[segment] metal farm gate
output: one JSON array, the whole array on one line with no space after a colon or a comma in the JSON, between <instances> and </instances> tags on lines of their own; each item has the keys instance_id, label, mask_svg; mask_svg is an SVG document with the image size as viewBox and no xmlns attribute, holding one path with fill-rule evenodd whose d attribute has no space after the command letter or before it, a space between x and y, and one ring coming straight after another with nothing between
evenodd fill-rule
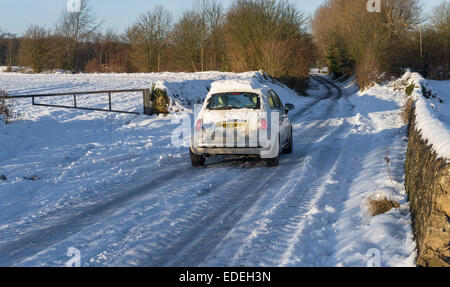
<instances>
[{"instance_id":1,"label":"metal farm gate","mask_svg":"<svg viewBox=\"0 0 450 287\"><path fill-rule=\"evenodd\" d=\"M134 114L140 114L142 113L112 109L112 94L125 93L142 92L143 98L143 104L144 108L143 113L148 115L152 115L151 102L151 93L150 89L129 89L127 90L113 90L97 91L75 92L62 93L44 94L22 95L9 95L3 92L1 97L4 99L21 99L30 98L32 101L32 105L37 106L50 107L61 108L76 109L92 111L111 112L117 113ZM91 108L87 107L82 107L77 104L77 98L81 96L93 95L96 94L108 94L108 109ZM59 105L39 103L35 100L40 98L59 97L66 97L69 96L73 96L73 105L69 106L65 105Z\"/></svg>"}]
</instances>

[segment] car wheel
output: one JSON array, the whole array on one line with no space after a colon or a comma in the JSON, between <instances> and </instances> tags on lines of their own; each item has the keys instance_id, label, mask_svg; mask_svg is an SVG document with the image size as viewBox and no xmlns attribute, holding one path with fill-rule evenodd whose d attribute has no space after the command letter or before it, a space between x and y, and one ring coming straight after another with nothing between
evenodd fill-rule
<instances>
[{"instance_id":1,"label":"car wheel","mask_svg":"<svg viewBox=\"0 0 450 287\"><path fill-rule=\"evenodd\" d=\"M291 154L293 151L293 136L292 127L291 130L290 135L287 146L283 149L283 153L287 154Z\"/></svg>"},{"instance_id":2,"label":"car wheel","mask_svg":"<svg viewBox=\"0 0 450 287\"><path fill-rule=\"evenodd\" d=\"M206 161L204 156L200 156L193 153L191 149L190 150L190 156L191 162L194 167L201 167L205 165L205 161Z\"/></svg>"}]
</instances>

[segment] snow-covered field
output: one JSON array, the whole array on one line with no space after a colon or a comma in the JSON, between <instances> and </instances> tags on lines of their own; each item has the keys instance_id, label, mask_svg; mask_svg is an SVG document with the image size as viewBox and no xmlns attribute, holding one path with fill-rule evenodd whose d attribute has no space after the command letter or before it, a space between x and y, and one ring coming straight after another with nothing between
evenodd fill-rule
<instances>
[{"instance_id":1,"label":"snow-covered field","mask_svg":"<svg viewBox=\"0 0 450 287\"><path fill-rule=\"evenodd\" d=\"M171 145L171 134L190 107L204 98L212 81L230 79L263 78L257 73L240 74L209 72L192 74L174 73L124 75L118 74L44 75L0 74L0 88L16 94L115 89L149 88L154 84L167 88L174 103L171 110L180 112L165 116L130 115L35 107L27 100L15 101L14 108L19 114L19 120L9 125L0 124L0 174L7 176L7 181L0 181L0 266L62 266L70 258L65 255L69 247L80 249L83 266L367 266L374 248L380 252L382 266L414 266L415 254L409 209L405 194L403 167L406 149L406 126L401 122L399 107L403 104L404 94L392 91L388 85L376 86L364 92L359 92L350 81L337 90L326 76L316 74L309 98L304 98L282 85L264 82L278 92L283 101L295 104L297 108L289 115L294 125L294 154L281 157L280 167L270 169L262 162L250 159L218 158L210 160L206 168L196 169L190 166L188 149ZM369 216L366 204L367 198L385 196L398 201L402 206L378 217ZM141 112L142 108L142 95L129 93L113 97L115 108ZM106 107L106 96L88 96L78 104L92 107ZM385 159L387 149L391 160L393 183L389 178ZM62 101L44 100L51 103L69 103L70 97Z\"/></svg>"}]
</instances>

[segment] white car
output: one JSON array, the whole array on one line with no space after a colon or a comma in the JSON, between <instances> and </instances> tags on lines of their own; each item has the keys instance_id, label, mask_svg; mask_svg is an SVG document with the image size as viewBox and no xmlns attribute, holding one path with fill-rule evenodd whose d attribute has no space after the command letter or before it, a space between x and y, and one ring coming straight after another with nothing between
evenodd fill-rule
<instances>
[{"instance_id":1,"label":"white car","mask_svg":"<svg viewBox=\"0 0 450 287\"><path fill-rule=\"evenodd\" d=\"M293 147L293 140L292 125L287 115L289 111L295 108L292 104L283 105L281 100L277 93L256 80L245 81L222 81L214 82L198 115L195 119L194 132L190 146L190 158L193 166L204 166L206 157L221 155L246 155L257 156L267 161L269 166L278 166L280 153L292 153Z\"/></svg>"}]
</instances>

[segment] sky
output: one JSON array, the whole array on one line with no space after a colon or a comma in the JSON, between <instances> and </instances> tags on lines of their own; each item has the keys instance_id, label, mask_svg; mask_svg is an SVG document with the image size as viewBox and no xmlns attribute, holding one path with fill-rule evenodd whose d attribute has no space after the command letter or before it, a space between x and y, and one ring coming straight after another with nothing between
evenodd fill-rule
<instances>
[{"instance_id":1,"label":"sky","mask_svg":"<svg viewBox=\"0 0 450 287\"><path fill-rule=\"evenodd\" d=\"M0 30L20 35L24 33L29 25L40 25L48 28L53 27L62 11L66 6L67 0L0 0ZM184 11L192 7L194 0L90 0L90 4L97 14L99 18L103 20L103 29L110 28L121 34L126 27L132 24L140 13L147 11L159 4L171 11L175 17L179 16ZM290 2L295 4L299 10L303 11L308 16L313 14L316 8L322 4L325 0L290 0ZM425 10L428 10L432 7L442 2L442 0L423 0ZM232 0L220 0L226 8L232 3Z\"/></svg>"}]
</instances>

